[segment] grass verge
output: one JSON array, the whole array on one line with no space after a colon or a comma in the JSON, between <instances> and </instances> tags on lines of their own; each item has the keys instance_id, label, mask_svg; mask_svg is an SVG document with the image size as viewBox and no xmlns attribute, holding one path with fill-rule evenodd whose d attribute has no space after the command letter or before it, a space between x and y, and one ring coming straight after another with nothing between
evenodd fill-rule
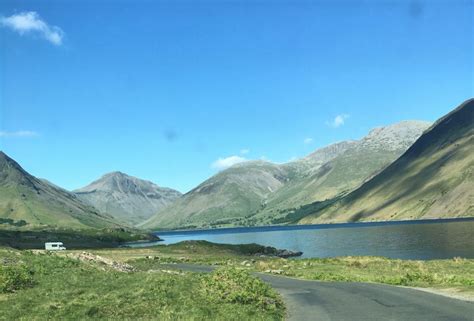
<instances>
[{"instance_id":1,"label":"grass verge","mask_svg":"<svg viewBox=\"0 0 474 321\"><path fill-rule=\"evenodd\" d=\"M152 271L138 271L127 273L115 270L112 266L104 265L100 262L81 261L77 259L44 252L37 252L0 249L0 260L2 267L0 274L0 288L3 283L3 275L10 275L12 271L16 271L12 279L17 286L0 290L0 320L84 320L95 319L120 320L282 320L284 313L284 308L278 295L261 281L252 277L248 273L225 269L210 275L202 275L194 273L171 273L157 269ZM223 292L216 285L216 281L229 292Z\"/></svg>"},{"instance_id":2,"label":"grass verge","mask_svg":"<svg viewBox=\"0 0 474 321\"><path fill-rule=\"evenodd\" d=\"M459 258L421 261L417 260L402 260L379 257L354 257L299 259L285 259L268 256L264 257L254 255L256 249L249 245L233 245L215 244L203 241L189 241L166 246L162 245L144 249L122 249L98 252L102 255L111 256L116 260L127 261L142 270L154 269L162 263L185 263L240 267L252 271L264 272L309 280L355 282L372 282L396 285L430 288L455 288L462 292L474 294L474 260Z\"/></svg>"}]
</instances>

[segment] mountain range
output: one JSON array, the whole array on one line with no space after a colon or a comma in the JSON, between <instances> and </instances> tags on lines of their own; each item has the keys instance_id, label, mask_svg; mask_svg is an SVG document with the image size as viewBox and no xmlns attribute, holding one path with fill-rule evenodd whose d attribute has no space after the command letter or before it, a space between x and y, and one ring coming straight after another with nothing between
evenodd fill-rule
<instances>
[{"instance_id":1,"label":"mountain range","mask_svg":"<svg viewBox=\"0 0 474 321\"><path fill-rule=\"evenodd\" d=\"M169 228L176 227L197 227L228 224L239 220L261 208L264 200L287 183L289 179L289 173L278 165L263 161L251 161L235 165L228 169L221 172L202 183L184 195L174 203L159 212L140 226L148 228L163 227Z\"/></svg>"},{"instance_id":2,"label":"mountain range","mask_svg":"<svg viewBox=\"0 0 474 321\"><path fill-rule=\"evenodd\" d=\"M431 218L450 218L474 215L474 99L467 101L451 112L437 121L398 159L376 176L351 193L330 205L319 209L301 219L299 224L357 221L422 219Z\"/></svg>"},{"instance_id":3,"label":"mountain range","mask_svg":"<svg viewBox=\"0 0 474 321\"><path fill-rule=\"evenodd\" d=\"M101 228L132 225L148 229L198 228L282 224L297 224L461 217L474 215L474 99L470 99L433 124L421 121L405 121L372 130L362 139L339 142L317 150L303 158L288 163L278 164L265 161L249 161L235 165L214 175L185 194L118 172L106 174L87 186L71 192L30 174L4 153L0 151L0 226L17 227L45 227Z\"/></svg>"},{"instance_id":4,"label":"mountain range","mask_svg":"<svg viewBox=\"0 0 474 321\"><path fill-rule=\"evenodd\" d=\"M360 140L340 142L318 150L302 159L285 164L275 164L263 161L253 161L241 163L219 173L204 182L142 224L145 228L186 228L246 225L268 225L283 217L296 207L346 194L374 175L397 158L431 125L427 122L415 121L405 121L392 125L374 129L365 137Z\"/></svg>"}]
</instances>

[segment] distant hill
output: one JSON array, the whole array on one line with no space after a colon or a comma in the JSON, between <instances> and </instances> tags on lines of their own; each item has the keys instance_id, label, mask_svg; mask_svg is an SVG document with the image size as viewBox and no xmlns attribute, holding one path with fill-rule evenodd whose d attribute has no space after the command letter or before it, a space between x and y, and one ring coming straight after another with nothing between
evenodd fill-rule
<instances>
[{"instance_id":1,"label":"distant hill","mask_svg":"<svg viewBox=\"0 0 474 321\"><path fill-rule=\"evenodd\" d=\"M181 196L181 193L173 189L161 187L151 182L133 177L120 172L113 172L103 176L86 187L73 191L80 199L90 204L102 212L107 213L120 220L133 225L140 223L146 220L161 209L172 203Z\"/></svg>"},{"instance_id":2,"label":"distant hill","mask_svg":"<svg viewBox=\"0 0 474 321\"><path fill-rule=\"evenodd\" d=\"M11 227L27 225L31 227L47 226L56 227L79 228L96 228L113 227L118 225L110 216L100 213L94 208L78 199L75 195L67 191L29 174L17 163L3 152L0 151L0 226Z\"/></svg>"},{"instance_id":3,"label":"distant hill","mask_svg":"<svg viewBox=\"0 0 474 321\"><path fill-rule=\"evenodd\" d=\"M285 164L276 164L260 161L245 162L234 166L217 174L186 194L176 202L160 211L141 226L151 228L185 228L242 225L265 225L280 220L284 223L286 215L299 206L345 194L360 186L363 182L374 175L397 158L429 127L430 123L417 121L406 121L392 125L374 129L362 140L341 142L318 150L302 159Z\"/></svg>"},{"instance_id":4,"label":"distant hill","mask_svg":"<svg viewBox=\"0 0 474 321\"><path fill-rule=\"evenodd\" d=\"M380 173L351 193L330 205L313 204L316 210L300 220L301 224L310 223L385 220L396 220L436 218L448 218L470 216L474 216L474 100L470 99L448 114L440 119L423 134L402 156ZM304 211L311 212L311 206L307 206Z\"/></svg>"},{"instance_id":5,"label":"distant hill","mask_svg":"<svg viewBox=\"0 0 474 321\"><path fill-rule=\"evenodd\" d=\"M198 227L211 224L226 224L241 219L247 215L256 211L262 206L262 201L270 194L283 186L288 179L288 173L277 165L262 161L253 161L238 164L215 175L184 195L170 206L165 208L152 217L141 226L146 228L163 227Z\"/></svg>"}]
</instances>

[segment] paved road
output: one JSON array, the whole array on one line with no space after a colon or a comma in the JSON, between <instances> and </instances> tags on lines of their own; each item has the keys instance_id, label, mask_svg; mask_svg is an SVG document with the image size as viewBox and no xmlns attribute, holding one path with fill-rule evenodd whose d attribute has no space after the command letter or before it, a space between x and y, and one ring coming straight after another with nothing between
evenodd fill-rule
<instances>
[{"instance_id":1,"label":"paved road","mask_svg":"<svg viewBox=\"0 0 474 321\"><path fill-rule=\"evenodd\" d=\"M474 303L467 302L438 295L412 289L379 284L359 283L325 282L303 280L257 273L262 280L269 283L282 294L289 311L289 320L340 321L425 321L474 321ZM209 266L201 266L189 264L169 264L164 267L198 272L210 272L213 268Z\"/></svg>"}]
</instances>

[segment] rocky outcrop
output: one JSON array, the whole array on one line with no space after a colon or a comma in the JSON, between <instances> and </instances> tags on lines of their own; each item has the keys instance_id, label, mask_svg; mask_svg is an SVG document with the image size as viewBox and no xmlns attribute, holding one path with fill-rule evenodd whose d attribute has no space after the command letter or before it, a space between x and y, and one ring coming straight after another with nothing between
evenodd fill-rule
<instances>
[{"instance_id":1,"label":"rocky outcrop","mask_svg":"<svg viewBox=\"0 0 474 321\"><path fill-rule=\"evenodd\" d=\"M119 262L93 254L89 252L84 252L80 253L72 253L67 255L68 257L80 260L81 261L94 264L97 264L108 267L120 272L126 272L128 273L136 271L134 267L128 264Z\"/></svg>"}]
</instances>

